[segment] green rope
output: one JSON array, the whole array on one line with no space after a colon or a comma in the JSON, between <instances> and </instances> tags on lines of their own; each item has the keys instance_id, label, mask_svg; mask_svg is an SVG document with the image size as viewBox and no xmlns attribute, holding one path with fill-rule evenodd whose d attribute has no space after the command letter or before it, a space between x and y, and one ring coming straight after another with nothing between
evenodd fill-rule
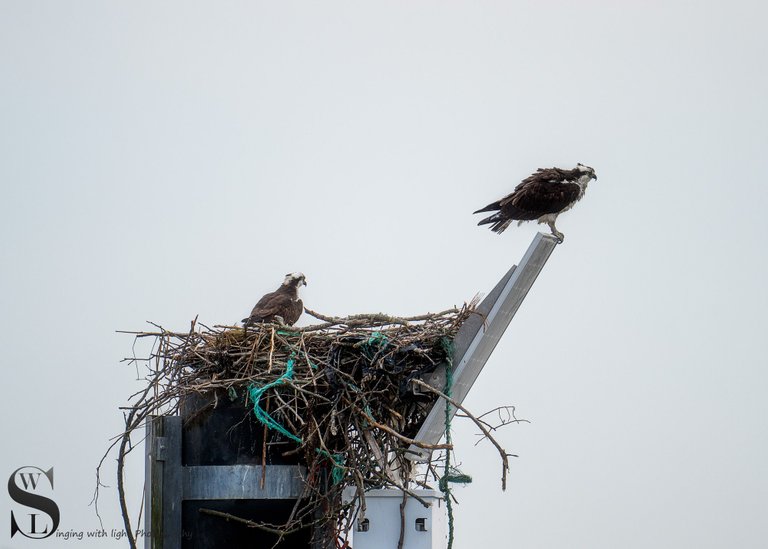
<instances>
[{"instance_id":1,"label":"green rope","mask_svg":"<svg viewBox=\"0 0 768 549\"><path fill-rule=\"evenodd\" d=\"M376 421L373 415L373 413L369 405L369 404L366 403L364 407L364 410L367 415L374 421Z\"/></svg>"},{"instance_id":2,"label":"green rope","mask_svg":"<svg viewBox=\"0 0 768 549\"><path fill-rule=\"evenodd\" d=\"M292 356L296 355L297 353L304 356L308 365L314 370L318 370L318 365L312 362L307 352L295 345L288 344L287 347L292 350ZM278 331L277 334L284 335L297 336L300 334L293 332L284 332Z\"/></svg>"},{"instance_id":3,"label":"green rope","mask_svg":"<svg viewBox=\"0 0 768 549\"><path fill-rule=\"evenodd\" d=\"M451 474L450 455L450 450L446 448L446 453L444 473L439 485L441 491L443 492L447 510L449 532L447 549L452 549L454 537L454 521L452 505L451 492L447 477ZM450 398L453 382L453 343L446 338L442 338L441 343L446 353L446 381L444 389L444 393ZM445 403L445 434L446 444L451 445L451 405L447 400Z\"/></svg>"},{"instance_id":4,"label":"green rope","mask_svg":"<svg viewBox=\"0 0 768 549\"><path fill-rule=\"evenodd\" d=\"M285 373L274 381L265 385L262 387L258 387L252 383L248 385L248 394L253 404L254 413L260 422L269 428L279 432L288 438L300 444L302 443L302 439L291 433L282 426L263 409L259 404L260 399L267 390L282 384L287 380L291 380L293 376L294 358L289 358L286 365L286 369Z\"/></svg>"},{"instance_id":5,"label":"green rope","mask_svg":"<svg viewBox=\"0 0 768 549\"><path fill-rule=\"evenodd\" d=\"M375 421L374 415L366 398L361 389L351 382L345 382L345 385L349 388L354 392L361 395L361 397L364 403L363 411L374 421ZM364 416L362 419L362 427L366 429L369 425L367 420Z\"/></svg>"},{"instance_id":6,"label":"green rope","mask_svg":"<svg viewBox=\"0 0 768 549\"><path fill-rule=\"evenodd\" d=\"M438 485L441 492L443 492L447 510L449 532L447 549L452 549L454 537L454 521L450 483L456 483L465 484L473 482L471 476L463 473L451 465L451 455L450 450L446 450L445 465L443 474L440 479ZM452 340L445 337L441 339L441 344L446 354L446 381L443 393L450 398L452 394L453 378L453 362L454 348ZM445 407L445 438L447 444L451 444L451 404L446 400Z\"/></svg>"},{"instance_id":7,"label":"green rope","mask_svg":"<svg viewBox=\"0 0 768 549\"><path fill-rule=\"evenodd\" d=\"M389 343L387 336L381 332L376 331L371 334L368 340L361 345L368 359L372 359L381 351L382 351L388 347Z\"/></svg>"},{"instance_id":8,"label":"green rope","mask_svg":"<svg viewBox=\"0 0 768 549\"><path fill-rule=\"evenodd\" d=\"M368 345L376 344L382 347L386 348L389 342L387 336L381 332L375 330L371 335L367 342Z\"/></svg>"},{"instance_id":9,"label":"green rope","mask_svg":"<svg viewBox=\"0 0 768 549\"><path fill-rule=\"evenodd\" d=\"M472 482L472 477L468 475L463 473L456 468L452 468L451 473L445 474L440 478L439 483L439 487L441 491L445 491L448 483L452 483L467 484Z\"/></svg>"},{"instance_id":10,"label":"green rope","mask_svg":"<svg viewBox=\"0 0 768 549\"><path fill-rule=\"evenodd\" d=\"M340 453L331 454L323 449L317 448L314 450L319 454L326 456L333 462L334 466L331 473L331 477L334 485L339 484L344 478L346 468L345 465L345 458L344 454Z\"/></svg>"}]
</instances>

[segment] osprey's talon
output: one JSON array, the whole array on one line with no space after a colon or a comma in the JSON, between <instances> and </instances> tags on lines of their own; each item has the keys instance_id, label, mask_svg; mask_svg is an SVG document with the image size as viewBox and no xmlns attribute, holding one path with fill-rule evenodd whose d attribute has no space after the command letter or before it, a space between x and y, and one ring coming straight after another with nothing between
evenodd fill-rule
<instances>
[{"instance_id":1,"label":"osprey's talon","mask_svg":"<svg viewBox=\"0 0 768 549\"><path fill-rule=\"evenodd\" d=\"M553 236L557 239L558 243L559 244L563 242L564 238L564 234L557 230L553 221L552 223L548 223L552 236Z\"/></svg>"}]
</instances>

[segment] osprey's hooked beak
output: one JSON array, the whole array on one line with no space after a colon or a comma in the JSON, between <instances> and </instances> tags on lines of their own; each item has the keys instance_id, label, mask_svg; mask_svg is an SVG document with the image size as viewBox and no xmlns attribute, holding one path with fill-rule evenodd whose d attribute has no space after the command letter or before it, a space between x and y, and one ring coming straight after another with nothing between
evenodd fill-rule
<instances>
[{"instance_id":1,"label":"osprey's hooked beak","mask_svg":"<svg viewBox=\"0 0 768 549\"><path fill-rule=\"evenodd\" d=\"M306 279L302 279L302 284L303 286L307 286L307 284Z\"/></svg>"}]
</instances>

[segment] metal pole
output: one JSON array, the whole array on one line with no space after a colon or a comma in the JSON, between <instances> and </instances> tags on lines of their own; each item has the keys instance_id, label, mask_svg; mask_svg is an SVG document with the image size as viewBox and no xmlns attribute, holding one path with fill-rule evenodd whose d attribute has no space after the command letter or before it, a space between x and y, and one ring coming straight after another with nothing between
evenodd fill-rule
<instances>
[{"instance_id":1,"label":"metal pole","mask_svg":"<svg viewBox=\"0 0 768 549\"><path fill-rule=\"evenodd\" d=\"M537 233L518 266L513 266L477 308L479 314L467 320L462 326L454 341L455 346L453 368L452 398L461 404L471 388L498 342L510 323L558 242L553 235ZM438 401L432 408L415 439L430 444L437 444L445 432L445 402ZM414 461L428 460L430 452L412 445L409 449L409 454ZM456 411L452 406L451 419Z\"/></svg>"}]
</instances>

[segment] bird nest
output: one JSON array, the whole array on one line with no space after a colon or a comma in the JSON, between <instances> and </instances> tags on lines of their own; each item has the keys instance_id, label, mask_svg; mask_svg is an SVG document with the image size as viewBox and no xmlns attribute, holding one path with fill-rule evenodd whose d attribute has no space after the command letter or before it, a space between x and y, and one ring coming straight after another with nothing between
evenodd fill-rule
<instances>
[{"instance_id":1,"label":"bird nest","mask_svg":"<svg viewBox=\"0 0 768 549\"><path fill-rule=\"evenodd\" d=\"M355 517L365 512L365 491L375 488L396 488L419 499L413 488L439 486L445 491L448 477L457 473L452 468L436 466L450 457L450 438L443 444L430 444L414 439L431 408L440 397L451 403L449 387L433 388L421 380L430 374L451 369L454 336L463 322L473 313L473 304L419 317L399 318L379 314L334 318L307 311L322 323L305 327L293 327L277 324L259 324L245 328L226 326L208 327L194 321L189 332L171 332L160 327L150 332L129 332L137 338L153 338L153 351L144 361L148 370L146 388L133 396L125 412L126 432L115 440L118 450L118 488L127 532L131 531L122 489L124 456L131 450L130 434L155 415L182 415L185 423L195 421L184 403L203 401L214 407L228 400L242 406L243 414L263 432L260 447L251 447L256 463L267 464L286 459L306 466L305 490L287 521L282 524L266 524L230 515L225 517L276 533L278 543L282 536L311 525L329 547L346 538ZM437 451L430 462L417 468L409 458L409 446ZM503 459L503 483L506 477L507 455L489 434L489 425L466 412L498 448Z\"/></svg>"}]
</instances>

